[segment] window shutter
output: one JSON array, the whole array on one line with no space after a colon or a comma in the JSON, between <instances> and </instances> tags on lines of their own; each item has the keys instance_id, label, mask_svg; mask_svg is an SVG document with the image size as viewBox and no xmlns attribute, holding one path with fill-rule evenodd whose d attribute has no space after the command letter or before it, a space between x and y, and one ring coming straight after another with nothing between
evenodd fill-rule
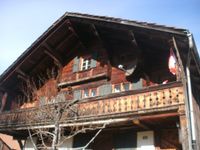
<instances>
[{"instance_id":1,"label":"window shutter","mask_svg":"<svg viewBox=\"0 0 200 150\"><path fill-rule=\"evenodd\" d=\"M81 90L75 90L73 94L74 98L74 100L80 100L81 98Z\"/></svg>"},{"instance_id":2,"label":"window shutter","mask_svg":"<svg viewBox=\"0 0 200 150\"><path fill-rule=\"evenodd\" d=\"M103 85L99 87L99 94L100 96L107 95L111 93L112 93L112 88L111 84L105 84L107 85Z\"/></svg>"},{"instance_id":3,"label":"window shutter","mask_svg":"<svg viewBox=\"0 0 200 150\"><path fill-rule=\"evenodd\" d=\"M132 83L132 88L133 90L142 89L143 87L142 79L141 78L138 82L134 83Z\"/></svg>"},{"instance_id":4,"label":"window shutter","mask_svg":"<svg viewBox=\"0 0 200 150\"><path fill-rule=\"evenodd\" d=\"M78 72L79 70L79 63L80 59L76 56L74 59L73 64L73 72Z\"/></svg>"},{"instance_id":5,"label":"window shutter","mask_svg":"<svg viewBox=\"0 0 200 150\"><path fill-rule=\"evenodd\" d=\"M92 56L91 63L91 68L97 67L96 66L96 62L97 56L97 52L94 52Z\"/></svg>"}]
</instances>

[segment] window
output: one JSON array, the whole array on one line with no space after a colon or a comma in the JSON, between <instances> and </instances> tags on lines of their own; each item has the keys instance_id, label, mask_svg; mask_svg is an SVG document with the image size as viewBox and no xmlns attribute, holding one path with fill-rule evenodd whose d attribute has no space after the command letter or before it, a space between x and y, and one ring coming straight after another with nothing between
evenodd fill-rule
<instances>
[{"instance_id":1,"label":"window","mask_svg":"<svg viewBox=\"0 0 200 150\"><path fill-rule=\"evenodd\" d=\"M121 87L119 83L118 85L114 85L114 93L120 92L121 91Z\"/></svg>"},{"instance_id":2,"label":"window","mask_svg":"<svg viewBox=\"0 0 200 150\"><path fill-rule=\"evenodd\" d=\"M93 97L97 96L97 89L95 88L93 89L87 89L83 90L82 94L82 98L86 98Z\"/></svg>"},{"instance_id":3,"label":"window","mask_svg":"<svg viewBox=\"0 0 200 150\"><path fill-rule=\"evenodd\" d=\"M95 97L97 93L97 90L96 89L92 89L91 92L91 97Z\"/></svg>"},{"instance_id":4,"label":"window","mask_svg":"<svg viewBox=\"0 0 200 150\"><path fill-rule=\"evenodd\" d=\"M83 91L83 98L85 98L89 97L89 91L90 90L86 89L84 90Z\"/></svg>"},{"instance_id":5,"label":"window","mask_svg":"<svg viewBox=\"0 0 200 150\"><path fill-rule=\"evenodd\" d=\"M82 58L81 70L86 70L91 68L91 59L89 58L84 58L83 60Z\"/></svg>"},{"instance_id":6,"label":"window","mask_svg":"<svg viewBox=\"0 0 200 150\"><path fill-rule=\"evenodd\" d=\"M113 85L112 92L115 93L125 91L129 91L130 90L130 86L131 84L127 82L128 83L122 83Z\"/></svg>"},{"instance_id":7,"label":"window","mask_svg":"<svg viewBox=\"0 0 200 150\"><path fill-rule=\"evenodd\" d=\"M123 86L123 90L126 91L130 90L130 84L128 83L124 83Z\"/></svg>"},{"instance_id":8,"label":"window","mask_svg":"<svg viewBox=\"0 0 200 150\"><path fill-rule=\"evenodd\" d=\"M95 51L92 55L90 54L82 56L76 56L74 59L73 63L73 67L72 69L74 73L77 72L87 70L91 68L95 68L97 64L96 58L97 59L96 53Z\"/></svg>"}]
</instances>

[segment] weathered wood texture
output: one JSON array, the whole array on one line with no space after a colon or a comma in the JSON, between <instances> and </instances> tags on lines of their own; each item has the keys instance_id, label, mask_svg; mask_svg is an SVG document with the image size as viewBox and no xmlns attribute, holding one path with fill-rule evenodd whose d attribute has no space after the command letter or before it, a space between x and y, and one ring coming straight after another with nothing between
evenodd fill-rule
<instances>
[{"instance_id":1,"label":"weathered wood texture","mask_svg":"<svg viewBox=\"0 0 200 150\"><path fill-rule=\"evenodd\" d=\"M44 97L47 99L45 100L50 100L51 98L56 96L58 94L57 83L56 79L50 78L52 79L50 79L46 81L45 82L39 89L35 90L33 94L34 94L33 100L31 102L27 102L20 106L21 109L25 108L38 107L38 106L40 102L40 98ZM13 107L16 107L16 105L12 107L11 106L11 110L12 110L16 109Z\"/></svg>"},{"instance_id":2,"label":"weathered wood texture","mask_svg":"<svg viewBox=\"0 0 200 150\"><path fill-rule=\"evenodd\" d=\"M178 135L179 133L177 129L159 129L161 130L156 130L155 133L155 140L156 150L180 150L182 149L181 145L179 141L179 135Z\"/></svg>"},{"instance_id":3,"label":"weathered wood texture","mask_svg":"<svg viewBox=\"0 0 200 150\"><path fill-rule=\"evenodd\" d=\"M106 73L107 73L108 69L108 66L106 62L107 54L105 53L100 52L96 55L98 55L95 59L96 63L96 67L88 69L89 70L80 71L80 70L76 72L73 71L74 59L71 59L63 68L61 74L61 78L60 76L59 82L70 82L74 81L88 77L91 77L99 74ZM78 57L81 58L85 58L83 57L87 56L92 54L84 54L84 53ZM81 67L79 62L79 68Z\"/></svg>"},{"instance_id":4,"label":"weathered wood texture","mask_svg":"<svg viewBox=\"0 0 200 150\"><path fill-rule=\"evenodd\" d=\"M71 120L72 122L81 121L104 119L109 119L112 115L112 118L119 117L124 117L128 115L142 115L161 112L169 111L172 109L177 111L180 105L184 105L183 89L181 85L177 87L173 87L169 88L170 87L162 88L161 90L157 90L149 88L147 92L133 93L131 95L131 91L128 91L128 94L120 95L115 93L112 98L100 97L97 99L84 102L85 101L80 101L77 105L75 109L76 113L69 113L65 114L61 120L64 124L65 123ZM36 117L38 112L40 113L39 109L43 108L33 108L31 109L27 109L11 112L7 112L1 113L0 118L0 129L3 129L11 127L27 127L29 123L30 118ZM43 119L39 118L34 118L35 121L31 123L32 125L45 124L51 124L51 120L48 120L48 118ZM54 103L51 107L53 108Z\"/></svg>"},{"instance_id":5,"label":"weathered wood texture","mask_svg":"<svg viewBox=\"0 0 200 150\"><path fill-rule=\"evenodd\" d=\"M187 121L186 114L185 116L184 114L180 116L180 129L181 129L180 133L181 131L180 136L181 134L180 138L181 136L180 141L182 144L182 149L184 150L188 150L189 148L189 143L188 138L189 134L188 136L188 130L189 130L187 126L189 125L187 125Z\"/></svg>"},{"instance_id":6,"label":"weathered wood texture","mask_svg":"<svg viewBox=\"0 0 200 150\"><path fill-rule=\"evenodd\" d=\"M105 99L92 102L91 101L80 104L78 109L80 111L78 112L79 116L88 116L105 115L119 113L131 112L136 111L140 112L141 111L149 110L149 109L166 107L184 103L183 92L182 88L178 87L176 88L166 89L155 91L151 91L149 92L132 95L124 96L120 96L109 99Z\"/></svg>"},{"instance_id":7,"label":"weathered wood texture","mask_svg":"<svg viewBox=\"0 0 200 150\"><path fill-rule=\"evenodd\" d=\"M110 61L111 61L108 57L108 52L97 44L98 45L92 46L90 46L87 50L79 52L75 51L73 56L75 56L67 60L62 69L59 69L59 71L58 76L54 79L50 79L44 83L44 85L37 90L35 96L31 102L26 102L22 104L20 108L24 108L37 107L39 103L40 97L45 97L49 99L56 96L58 89L58 88L62 91L68 92L68 87L72 88L72 92L75 90L82 90L86 89L97 88L102 85L108 83L112 85L126 83L130 83L133 90L132 82L131 80L127 78L126 73L125 71L118 68L118 64L112 64L111 66ZM86 70L81 70L81 59L85 58L89 57L93 60L95 61L95 67L92 67ZM74 71L75 59L76 57L79 58L79 63L77 64L79 69L78 71ZM147 87L147 83L143 78L142 81L142 87ZM73 99L73 96L68 96L69 100ZM112 56L116 58L111 58L118 60L116 55ZM12 109L10 110L14 110L16 106L13 105ZM121 63L117 61L112 63ZM151 83L150 85L155 85L155 83ZM99 94L97 89L97 95ZM130 51L127 55L129 55Z\"/></svg>"},{"instance_id":8,"label":"weathered wood texture","mask_svg":"<svg viewBox=\"0 0 200 150\"><path fill-rule=\"evenodd\" d=\"M196 130L195 134L196 132L196 142L197 150L200 150L200 107L197 103L195 99L193 98L194 113L195 127L196 127L195 131Z\"/></svg>"},{"instance_id":9,"label":"weathered wood texture","mask_svg":"<svg viewBox=\"0 0 200 150\"><path fill-rule=\"evenodd\" d=\"M46 96L47 98L54 97L56 96L58 92L57 87L57 83L55 79L51 79L49 80L38 90L36 94L37 94L37 98L38 97Z\"/></svg>"}]
</instances>

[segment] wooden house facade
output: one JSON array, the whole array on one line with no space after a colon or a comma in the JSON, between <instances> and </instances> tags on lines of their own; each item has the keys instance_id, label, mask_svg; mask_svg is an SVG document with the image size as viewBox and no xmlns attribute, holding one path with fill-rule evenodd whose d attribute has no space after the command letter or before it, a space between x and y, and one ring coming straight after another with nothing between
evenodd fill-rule
<instances>
[{"instance_id":1,"label":"wooden house facade","mask_svg":"<svg viewBox=\"0 0 200 150\"><path fill-rule=\"evenodd\" d=\"M66 13L57 21L24 52L0 77L1 102L0 121L0 132L6 134L11 135L20 142L22 140L26 140L24 147L28 149L33 148L29 136L28 129L53 128L55 124L46 116L38 116L38 114L44 107L49 106L48 113L50 114L56 104L63 105L67 104L73 101L75 104L64 109L73 109L71 112L63 113L59 120L59 125L67 135L73 127L90 127L94 130L89 130L84 133L79 133L64 142L58 149L69 149L85 146L92 138L93 140L85 149L104 150L132 150L136 149L143 150L190 150L195 149L200 150L200 65L200 61L194 41L192 36L188 30L158 25L115 18L73 13ZM99 134L95 136L97 131L96 126L104 126ZM35 143L41 142L34 138Z\"/></svg>"}]
</instances>

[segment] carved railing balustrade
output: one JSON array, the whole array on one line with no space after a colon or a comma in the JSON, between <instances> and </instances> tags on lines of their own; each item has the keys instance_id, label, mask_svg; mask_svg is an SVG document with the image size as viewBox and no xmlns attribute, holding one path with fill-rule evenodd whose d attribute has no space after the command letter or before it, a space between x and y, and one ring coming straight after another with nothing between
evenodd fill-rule
<instances>
[{"instance_id":1,"label":"carved railing balustrade","mask_svg":"<svg viewBox=\"0 0 200 150\"><path fill-rule=\"evenodd\" d=\"M60 121L63 123L81 121L105 119L105 118L109 119L110 117L114 118L115 117L124 117L128 115L132 115L132 116L140 114L145 115L154 112L162 112L172 109L170 108L177 109L181 106L179 105L184 105L184 94L183 87L181 83L175 83L171 84L165 85L160 85L139 90L129 91L111 94L106 96L96 97L81 100L73 106L73 110L70 110L65 107L62 117ZM61 102L42 107L25 109L7 112L0 113L0 129L7 128L14 128L12 127L18 128L31 126L44 125L44 124L49 125L53 123L53 111L55 111L55 107L60 106L65 106L66 103L70 102ZM45 116L45 111L47 113Z\"/></svg>"}]
</instances>

